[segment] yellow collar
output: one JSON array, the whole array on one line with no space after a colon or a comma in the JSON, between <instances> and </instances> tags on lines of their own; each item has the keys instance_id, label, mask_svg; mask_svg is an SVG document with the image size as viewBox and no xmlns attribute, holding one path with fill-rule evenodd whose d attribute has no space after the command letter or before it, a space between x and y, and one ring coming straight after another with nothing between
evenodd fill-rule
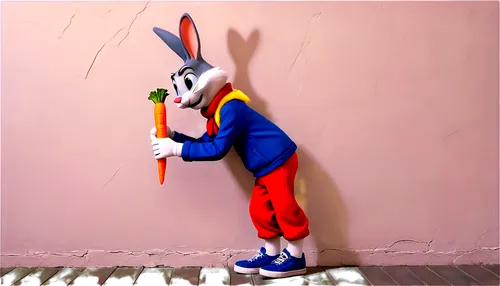
<instances>
[{"instance_id":1,"label":"yellow collar","mask_svg":"<svg viewBox=\"0 0 500 286\"><path fill-rule=\"evenodd\" d=\"M222 99L217 108L215 114L215 121L218 127L220 127L220 111L223 105L231 100L240 100L246 103L250 102L250 101L249 97L239 90L234 90L228 94Z\"/></svg>"}]
</instances>

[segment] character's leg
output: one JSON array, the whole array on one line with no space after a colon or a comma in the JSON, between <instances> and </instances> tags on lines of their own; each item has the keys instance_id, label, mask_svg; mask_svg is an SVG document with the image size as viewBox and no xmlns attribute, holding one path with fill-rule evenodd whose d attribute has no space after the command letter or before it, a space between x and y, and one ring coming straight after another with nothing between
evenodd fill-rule
<instances>
[{"instance_id":1,"label":"character's leg","mask_svg":"<svg viewBox=\"0 0 500 286\"><path fill-rule=\"evenodd\" d=\"M279 258L275 260L272 264L262 267L259 273L264 276L278 278L304 274L306 271L306 265L305 256L303 252L303 239L310 234L308 218L295 199L294 194L294 181L298 166L298 159L295 153L287 162L271 173L261 178L262 181L267 189L276 214L277 221L282 231L284 237L289 243L286 249L284 249Z\"/></svg>"},{"instance_id":2,"label":"character's leg","mask_svg":"<svg viewBox=\"0 0 500 286\"><path fill-rule=\"evenodd\" d=\"M260 182L257 178L249 205L250 215L253 223L256 228L258 233L258 237L265 240L264 246L260 248L259 253L250 259L246 260L237 261L234 266L235 272L244 274L259 273L259 268L269 264L279 256L280 250L280 238L282 232L276 220L275 212L270 200L267 189Z\"/></svg>"},{"instance_id":3,"label":"character's leg","mask_svg":"<svg viewBox=\"0 0 500 286\"><path fill-rule=\"evenodd\" d=\"M249 205L249 211L251 219L257 231L258 237L262 239L272 239L284 235L277 221L275 210L270 198L267 188L263 185L260 179L256 179Z\"/></svg>"}]
</instances>

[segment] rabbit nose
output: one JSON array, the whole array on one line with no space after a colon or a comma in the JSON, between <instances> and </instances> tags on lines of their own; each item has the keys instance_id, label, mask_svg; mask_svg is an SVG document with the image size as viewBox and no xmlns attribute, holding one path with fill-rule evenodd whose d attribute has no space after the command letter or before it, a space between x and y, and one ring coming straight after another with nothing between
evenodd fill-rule
<instances>
[{"instance_id":1,"label":"rabbit nose","mask_svg":"<svg viewBox=\"0 0 500 286\"><path fill-rule=\"evenodd\" d=\"M181 103L182 98L183 97L179 96L174 99L174 103Z\"/></svg>"}]
</instances>

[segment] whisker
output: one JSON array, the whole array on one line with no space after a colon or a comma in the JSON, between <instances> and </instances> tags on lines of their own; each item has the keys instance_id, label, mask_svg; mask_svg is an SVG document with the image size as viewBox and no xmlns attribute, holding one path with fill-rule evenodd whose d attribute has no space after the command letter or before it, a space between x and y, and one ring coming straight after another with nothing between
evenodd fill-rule
<instances>
[{"instance_id":1,"label":"whisker","mask_svg":"<svg viewBox=\"0 0 500 286\"><path fill-rule=\"evenodd\" d=\"M193 89L193 93L195 93L199 90L199 86L198 82L194 85Z\"/></svg>"}]
</instances>

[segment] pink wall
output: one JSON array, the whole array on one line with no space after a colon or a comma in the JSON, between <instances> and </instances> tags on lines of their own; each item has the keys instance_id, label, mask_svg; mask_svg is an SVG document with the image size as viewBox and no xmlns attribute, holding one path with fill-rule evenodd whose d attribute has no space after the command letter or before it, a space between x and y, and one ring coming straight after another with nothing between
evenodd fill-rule
<instances>
[{"instance_id":1,"label":"pink wall","mask_svg":"<svg viewBox=\"0 0 500 286\"><path fill-rule=\"evenodd\" d=\"M259 243L247 211L252 179L234 154L220 162L187 164L178 159L169 159L165 186L159 186L148 134L153 124L152 103L146 99L150 90L160 86L173 90L168 76L182 63L151 31L155 25L177 32L179 17L186 11L192 14L201 34L204 58L228 70L234 85L250 95L253 106L282 127L300 146L296 196L310 217L312 234L305 246L310 265L355 264L371 265L499 262L498 109L498 3L444 2L246 2L219 3L141 2L68 2L36 3L2 2L2 111L1 266L22 265L223 265L252 254ZM168 120L173 128L191 135L201 135L206 123L197 112L177 110L170 98L168 105Z\"/></svg>"}]
</instances>

